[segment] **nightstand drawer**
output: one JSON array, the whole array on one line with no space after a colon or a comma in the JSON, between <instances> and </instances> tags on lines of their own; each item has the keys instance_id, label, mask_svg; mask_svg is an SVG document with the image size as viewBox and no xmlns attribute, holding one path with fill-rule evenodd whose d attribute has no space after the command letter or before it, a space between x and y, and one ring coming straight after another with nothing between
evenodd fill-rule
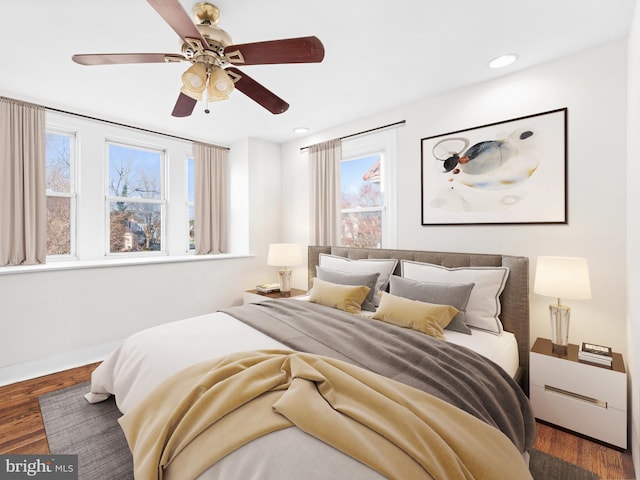
<instances>
[{"instance_id":1,"label":"nightstand drawer","mask_svg":"<svg viewBox=\"0 0 640 480\"><path fill-rule=\"evenodd\" d=\"M626 448L627 442L627 415L626 411L613 408L609 405L598 403L594 403L586 399L577 398L559 391L547 389L540 385L531 385L530 394L535 416L540 419L622 448Z\"/></svg>"},{"instance_id":2,"label":"nightstand drawer","mask_svg":"<svg viewBox=\"0 0 640 480\"><path fill-rule=\"evenodd\" d=\"M620 410L626 410L626 374L609 369L571 361L561 361L557 358L532 352L530 357L531 361L530 384L542 387L548 386L567 391L604 402L610 407Z\"/></svg>"}]
</instances>

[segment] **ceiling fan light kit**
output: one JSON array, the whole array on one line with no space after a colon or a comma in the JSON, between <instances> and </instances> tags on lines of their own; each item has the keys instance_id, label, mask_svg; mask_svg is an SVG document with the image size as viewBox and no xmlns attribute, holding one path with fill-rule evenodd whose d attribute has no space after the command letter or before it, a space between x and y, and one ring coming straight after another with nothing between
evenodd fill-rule
<instances>
[{"instance_id":1,"label":"ceiling fan light kit","mask_svg":"<svg viewBox=\"0 0 640 480\"><path fill-rule=\"evenodd\" d=\"M205 112L209 114L208 101L225 100L235 88L275 115L288 110L289 104L246 74L231 65L254 65L321 62L324 57L324 48L320 40L313 36L232 45L230 36L217 26L220 16L219 9L209 2L198 2L192 8L195 24L177 0L146 0L173 29L181 39L181 54L163 53L109 54L74 54L71 60L82 65L99 65L137 63L171 63L186 61L192 64L182 75L182 86L172 114L176 117L190 116L197 102L206 97Z\"/></svg>"}]
</instances>

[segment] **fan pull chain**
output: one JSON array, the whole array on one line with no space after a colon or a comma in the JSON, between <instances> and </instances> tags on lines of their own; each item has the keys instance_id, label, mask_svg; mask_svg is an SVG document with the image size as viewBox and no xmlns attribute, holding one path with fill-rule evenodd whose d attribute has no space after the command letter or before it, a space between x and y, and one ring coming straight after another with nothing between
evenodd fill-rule
<instances>
[{"instance_id":1,"label":"fan pull chain","mask_svg":"<svg viewBox=\"0 0 640 480\"><path fill-rule=\"evenodd\" d=\"M208 92L210 80L210 71L211 70L207 69L206 82L205 90L204 90L203 94L205 101L205 107L204 111L206 115L210 113L208 106L209 101L208 96Z\"/></svg>"}]
</instances>

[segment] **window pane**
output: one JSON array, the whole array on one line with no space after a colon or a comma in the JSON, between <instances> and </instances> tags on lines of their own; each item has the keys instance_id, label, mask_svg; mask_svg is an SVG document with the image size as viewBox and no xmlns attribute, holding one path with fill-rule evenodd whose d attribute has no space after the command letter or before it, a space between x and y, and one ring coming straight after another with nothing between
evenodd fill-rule
<instances>
[{"instance_id":1,"label":"window pane","mask_svg":"<svg viewBox=\"0 0 640 480\"><path fill-rule=\"evenodd\" d=\"M71 254L71 199L67 197L59 197L47 196L47 255L67 255Z\"/></svg>"},{"instance_id":2,"label":"window pane","mask_svg":"<svg viewBox=\"0 0 640 480\"><path fill-rule=\"evenodd\" d=\"M154 203L119 202L110 202L110 253L122 252L155 251L161 251L161 223L162 209L160 204Z\"/></svg>"},{"instance_id":3,"label":"window pane","mask_svg":"<svg viewBox=\"0 0 640 480\"><path fill-rule=\"evenodd\" d=\"M161 199L161 152L144 150L121 145L109 144L109 192L110 196L152 199Z\"/></svg>"},{"instance_id":4,"label":"window pane","mask_svg":"<svg viewBox=\"0 0 640 480\"><path fill-rule=\"evenodd\" d=\"M341 235L342 233L341 244L345 246L357 247L380 248L382 237L382 213L384 197L381 187L381 155L377 154L341 161Z\"/></svg>"},{"instance_id":5,"label":"window pane","mask_svg":"<svg viewBox=\"0 0 640 480\"><path fill-rule=\"evenodd\" d=\"M362 207L383 206L383 195L381 190L380 173L380 155L374 155L341 162L341 181L342 209L348 209Z\"/></svg>"},{"instance_id":6,"label":"window pane","mask_svg":"<svg viewBox=\"0 0 640 480\"><path fill-rule=\"evenodd\" d=\"M189 250L195 250L194 229L194 221L195 215L194 208L193 204L188 207L189 213L189 228L188 232L189 238Z\"/></svg>"},{"instance_id":7,"label":"window pane","mask_svg":"<svg viewBox=\"0 0 640 480\"><path fill-rule=\"evenodd\" d=\"M382 210L378 211L343 213L341 217L342 243L343 246L354 247L381 248L381 236Z\"/></svg>"},{"instance_id":8,"label":"window pane","mask_svg":"<svg viewBox=\"0 0 640 480\"><path fill-rule=\"evenodd\" d=\"M46 132L46 191L61 192L69 193L71 189L71 146L72 136L65 134Z\"/></svg>"}]
</instances>

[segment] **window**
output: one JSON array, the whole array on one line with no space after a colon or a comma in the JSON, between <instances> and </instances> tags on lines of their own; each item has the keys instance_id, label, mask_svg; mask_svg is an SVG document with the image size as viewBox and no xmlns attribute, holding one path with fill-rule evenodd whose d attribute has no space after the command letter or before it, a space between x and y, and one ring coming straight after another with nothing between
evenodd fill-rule
<instances>
[{"instance_id":1,"label":"window","mask_svg":"<svg viewBox=\"0 0 640 480\"><path fill-rule=\"evenodd\" d=\"M384 197L381 185L381 167L383 160L383 154L377 153L368 156L342 160L340 172L341 180L341 233L342 245L352 247L367 247L380 248L382 243L382 220L384 208Z\"/></svg>"},{"instance_id":2,"label":"window","mask_svg":"<svg viewBox=\"0 0 640 480\"><path fill-rule=\"evenodd\" d=\"M76 202L75 179L75 134L53 131L46 131L46 153L45 157L46 167L47 240L47 255L54 256L70 256L75 255L75 222Z\"/></svg>"},{"instance_id":3,"label":"window","mask_svg":"<svg viewBox=\"0 0 640 480\"><path fill-rule=\"evenodd\" d=\"M195 199L194 182L194 158L187 158L187 200L186 204L187 208L187 217L188 221L187 228L187 236L188 240L187 251L190 252L195 251L194 226L195 220L194 197Z\"/></svg>"},{"instance_id":4,"label":"window","mask_svg":"<svg viewBox=\"0 0 640 480\"><path fill-rule=\"evenodd\" d=\"M392 248L396 247L394 171L395 145L395 131L388 131L342 141L342 158L340 170L341 182L341 245L353 247L380 248Z\"/></svg>"},{"instance_id":5,"label":"window","mask_svg":"<svg viewBox=\"0 0 640 480\"><path fill-rule=\"evenodd\" d=\"M108 226L108 253L155 251L163 251L163 222L165 202L164 187L164 152L121 144L107 142L108 176L107 196Z\"/></svg>"}]
</instances>

